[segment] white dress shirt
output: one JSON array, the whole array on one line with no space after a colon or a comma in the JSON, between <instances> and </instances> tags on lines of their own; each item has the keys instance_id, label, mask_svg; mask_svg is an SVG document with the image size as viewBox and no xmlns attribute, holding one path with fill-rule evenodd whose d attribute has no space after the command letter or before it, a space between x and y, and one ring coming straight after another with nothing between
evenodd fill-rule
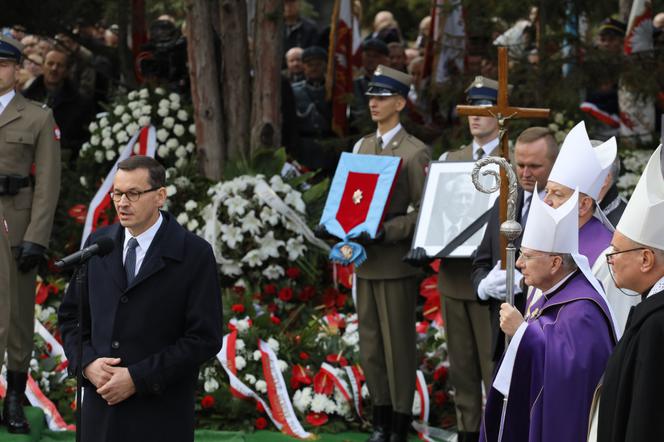
<instances>
[{"instance_id":1,"label":"white dress shirt","mask_svg":"<svg viewBox=\"0 0 664 442\"><path fill-rule=\"evenodd\" d=\"M477 141L473 140L472 146L473 150L473 158L477 160L485 157L497 147L499 143L499 138L497 137L484 145L480 145ZM481 158L478 158L477 152L481 147L484 152Z\"/></svg>"},{"instance_id":2,"label":"white dress shirt","mask_svg":"<svg viewBox=\"0 0 664 442\"><path fill-rule=\"evenodd\" d=\"M384 134L380 134L379 130L376 131L376 137L382 139L382 148L384 149L394 137L402 128L401 123L398 123L395 127L391 129ZM353 149L353 153L358 153L362 142L362 138L355 143Z\"/></svg>"},{"instance_id":3,"label":"white dress shirt","mask_svg":"<svg viewBox=\"0 0 664 442\"><path fill-rule=\"evenodd\" d=\"M158 219L149 229L134 238L138 241L138 245L135 250L136 252L136 265L134 275L138 275L140 268L145 257L146 253L162 223L163 219L160 212ZM125 228L125 234L123 252L123 263L125 262L129 240L133 237L127 228Z\"/></svg>"},{"instance_id":4,"label":"white dress shirt","mask_svg":"<svg viewBox=\"0 0 664 442\"><path fill-rule=\"evenodd\" d=\"M12 89L6 93L1 96L0 97L0 116L6 108L14 97L16 92Z\"/></svg>"}]
</instances>

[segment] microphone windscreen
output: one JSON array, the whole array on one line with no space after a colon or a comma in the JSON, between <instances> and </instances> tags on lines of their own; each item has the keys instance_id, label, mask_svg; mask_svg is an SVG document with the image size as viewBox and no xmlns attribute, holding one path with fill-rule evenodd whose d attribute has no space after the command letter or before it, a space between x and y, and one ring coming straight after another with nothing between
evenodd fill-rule
<instances>
[{"instance_id":1,"label":"microphone windscreen","mask_svg":"<svg viewBox=\"0 0 664 442\"><path fill-rule=\"evenodd\" d=\"M108 237L101 237L94 243L98 245L98 247L99 247L97 255L99 256L103 256L109 253L113 250L114 246L114 242L112 238Z\"/></svg>"}]
</instances>

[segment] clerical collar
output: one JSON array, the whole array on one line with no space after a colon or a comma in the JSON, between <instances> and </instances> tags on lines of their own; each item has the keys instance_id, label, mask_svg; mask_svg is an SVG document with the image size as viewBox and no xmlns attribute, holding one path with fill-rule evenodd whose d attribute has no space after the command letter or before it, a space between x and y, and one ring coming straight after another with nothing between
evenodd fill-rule
<instances>
[{"instance_id":1,"label":"clerical collar","mask_svg":"<svg viewBox=\"0 0 664 442\"><path fill-rule=\"evenodd\" d=\"M541 294L544 296L546 296L556 291L569 279L576 273L576 270L574 270L561 279L561 280L552 287Z\"/></svg>"},{"instance_id":2,"label":"clerical collar","mask_svg":"<svg viewBox=\"0 0 664 442\"><path fill-rule=\"evenodd\" d=\"M1 113L5 110L11 101L14 97L16 93L13 89L10 89L10 90L1 96L0 97L0 109L2 109Z\"/></svg>"},{"instance_id":3,"label":"clerical collar","mask_svg":"<svg viewBox=\"0 0 664 442\"><path fill-rule=\"evenodd\" d=\"M402 128L402 127L401 123L397 123L397 125L393 128L386 132L386 133L381 135L379 130L376 131L376 136L378 139L378 137L382 138L382 143L383 149L387 146L394 137Z\"/></svg>"},{"instance_id":4,"label":"clerical collar","mask_svg":"<svg viewBox=\"0 0 664 442\"><path fill-rule=\"evenodd\" d=\"M476 140L473 140L472 146L473 150L473 158L475 158L477 153L478 149L482 148L484 152L483 157L488 156L490 152L491 152L498 146L499 142L499 138L497 137L484 145L480 145Z\"/></svg>"},{"instance_id":5,"label":"clerical collar","mask_svg":"<svg viewBox=\"0 0 664 442\"><path fill-rule=\"evenodd\" d=\"M662 291L664 291L664 276L658 280L650 290L647 295L646 298L647 298L653 295Z\"/></svg>"}]
</instances>

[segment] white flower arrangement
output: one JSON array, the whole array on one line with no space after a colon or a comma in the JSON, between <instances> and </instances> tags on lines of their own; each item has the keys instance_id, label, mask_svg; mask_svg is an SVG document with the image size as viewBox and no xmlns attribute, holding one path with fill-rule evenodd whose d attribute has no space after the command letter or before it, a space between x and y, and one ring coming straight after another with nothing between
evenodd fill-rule
<instances>
[{"instance_id":1,"label":"white flower arrangement","mask_svg":"<svg viewBox=\"0 0 664 442\"><path fill-rule=\"evenodd\" d=\"M620 153L622 157L622 163L624 168L617 182L617 186L622 196L629 199L635 187L652 154L652 150L625 150Z\"/></svg>"}]
</instances>

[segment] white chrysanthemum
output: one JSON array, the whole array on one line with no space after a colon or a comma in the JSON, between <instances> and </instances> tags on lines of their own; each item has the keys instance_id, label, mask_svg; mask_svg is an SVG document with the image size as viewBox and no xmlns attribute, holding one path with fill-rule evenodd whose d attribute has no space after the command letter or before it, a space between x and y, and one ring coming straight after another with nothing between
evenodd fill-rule
<instances>
[{"instance_id":1,"label":"white chrysanthemum","mask_svg":"<svg viewBox=\"0 0 664 442\"><path fill-rule=\"evenodd\" d=\"M96 162L98 163L102 163L104 160L104 152L99 150L98 150L94 152L94 157Z\"/></svg>"},{"instance_id":2,"label":"white chrysanthemum","mask_svg":"<svg viewBox=\"0 0 664 442\"><path fill-rule=\"evenodd\" d=\"M169 108L159 107L157 111L157 115L161 117L167 117L169 113Z\"/></svg>"},{"instance_id":3,"label":"white chrysanthemum","mask_svg":"<svg viewBox=\"0 0 664 442\"><path fill-rule=\"evenodd\" d=\"M187 229L192 232L196 232L194 231L198 228L199 224L198 220L194 219L191 219L187 224Z\"/></svg>"},{"instance_id":4,"label":"white chrysanthemum","mask_svg":"<svg viewBox=\"0 0 664 442\"><path fill-rule=\"evenodd\" d=\"M184 146L179 146L175 151L175 153L176 157L181 158L185 158L187 154L187 152Z\"/></svg>"},{"instance_id":5,"label":"white chrysanthemum","mask_svg":"<svg viewBox=\"0 0 664 442\"><path fill-rule=\"evenodd\" d=\"M241 219L242 231L251 233L253 235L257 235L261 232L262 225L261 221L256 217L254 210L251 210L245 217Z\"/></svg>"},{"instance_id":6,"label":"white chrysanthemum","mask_svg":"<svg viewBox=\"0 0 664 442\"><path fill-rule=\"evenodd\" d=\"M174 179L174 183L177 187L181 189L185 189L191 186L191 181L185 176L181 176Z\"/></svg>"},{"instance_id":7,"label":"white chrysanthemum","mask_svg":"<svg viewBox=\"0 0 664 442\"><path fill-rule=\"evenodd\" d=\"M261 247L261 251L265 257L269 257L278 258L280 257L279 251L279 247L284 247L286 242L274 238L274 231L269 231L266 235L256 241Z\"/></svg>"},{"instance_id":8,"label":"white chrysanthemum","mask_svg":"<svg viewBox=\"0 0 664 442\"><path fill-rule=\"evenodd\" d=\"M276 226L279 222L279 217L278 213L274 211L268 206L264 206L261 211L260 215L260 219L265 223L269 224L272 226Z\"/></svg>"},{"instance_id":9,"label":"white chrysanthemum","mask_svg":"<svg viewBox=\"0 0 664 442\"><path fill-rule=\"evenodd\" d=\"M241 370L245 368L247 363L243 356L236 356L235 362L237 371L238 370Z\"/></svg>"},{"instance_id":10,"label":"white chrysanthemum","mask_svg":"<svg viewBox=\"0 0 664 442\"><path fill-rule=\"evenodd\" d=\"M175 123L175 119L172 117L167 117L163 119L162 124L165 127L169 129L173 128L173 127Z\"/></svg>"},{"instance_id":11,"label":"white chrysanthemum","mask_svg":"<svg viewBox=\"0 0 664 442\"><path fill-rule=\"evenodd\" d=\"M301 235L296 237L288 239L286 248L289 256L289 260L294 261L300 257L303 256L307 249L307 248Z\"/></svg>"},{"instance_id":12,"label":"white chrysanthemum","mask_svg":"<svg viewBox=\"0 0 664 442\"><path fill-rule=\"evenodd\" d=\"M219 389L219 384L217 380L213 378L209 378L211 379L206 380L204 384L204 390L208 393L212 393Z\"/></svg>"},{"instance_id":13,"label":"white chrysanthemum","mask_svg":"<svg viewBox=\"0 0 664 442\"><path fill-rule=\"evenodd\" d=\"M81 176L79 180L82 187L87 187L87 181L85 176Z\"/></svg>"},{"instance_id":14,"label":"white chrysanthemum","mask_svg":"<svg viewBox=\"0 0 664 442\"><path fill-rule=\"evenodd\" d=\"M138 121L139 126L144 127L149 125L151 121L151 117L149 116L144 115L139 118Z\"/></svg>"},{"instance_id":15,"label":"white chrysanthemum","mask_svg":"<svg viewBox=\"0 0 664 442\"><path fill-rule=\"evenodd\" d=\"M230 260L224 260L221 264L221 271L224 275L231 276L238 276L242 274L242 267L238 262Z\"/></svg>"},{"instance_id":16,"label":"white chrysanthemum","mask_svg":"<svg viewBox=\"0 0 664 442\"><path fill-rule=\"evenodd\" d=\"M188 163L187 158L183 158L185 157L181 158L180 157L177 161L176 159L175 166L176 168L180 169L184 168L187 164Z\"/></svg>"},{"instance_id":17,"label":"white chrysanthemum","mask_svg":"<svg viewBox=\"0 0 664 442\"><path fill-rule=\"evenodd\" d=\"M140 107L138 107L131 112L131 116L136 120L139 118L143 115Z\"/></svg>"},{"instance_id":18,"label":"white chrysanthemum","mask_svg":"<svg viewBox=\"0 0 664 442\"><path fill-rule=\"evenodd\" d=\"M248 265L252 268L260 266L263 262L262 255L260 250L255 249L250 251L243 256L242 261Z\"/></svg>"},{"instance_id":19,"label":"white chrysanthemum","mask_svg":"<svg viewBox=\"0 0 664 442\"><path fill-rule=\"evenodd\" d=\"M168 135L169 135L168 131L162 128L157 131L156 136L159 141L163 143L164 142L168 139Z\"/></svg>"},{"instance_id":20,"label":"white chrysanthemum","mask_svg":"<svg viewBox=\"0 0 664 442\"><path fill-rule=\"evenodd\" d=\"M98 124L94 121L90 123L88 127L89 132L91 132L91 133L97 130L98 128Z\"/></svg>"},{"instance_id":21,"label":"white chrysanthemum","mask_svg":"<svg viewBox=\"0 0 664 442\"><path fill-rule=\"evenodd\" d=\"M250 329L250 319L247 317L243 318L245 319L240 319L235 321L235 326L239 333L243 333Z\"/></svg>"},{"instance_id":22,"label":"white chrysanthemum","mask_svg":"<svg viewBox=\"0 0 664 442\"><path fill-rule=\"evenodd\" d=\"M109 127L104 127L106 128L102 129L101 134L102 138L106 139L107 138L111 137L112 133L111 128Z\"/></svg>"},{"instance_id":23,"label":"white chrysanthemum","mask_svg":"<svg viewBox=\"0 0 664 442\"><path fill-rule=\"evenodd\" d=\"M179 224L183 225L183 226L187 224L189 220L188 214L185 212L183 212L179 214L176 219Z\"/></svg>"},{"instance_id":24,"label":"white chrysanthemum","mask_svg":"<svg viewBox=\"0 0 664 442\"><path fill-rule=\"evenodd\" d=\"M256 391L260 393L266 393L267 391L267 385L265 381L263 380L257 380L254 386L255 386Z\"/></svg>"},{"instance_id":25,"label":"white chrysanthemum","mask_svg":"<svg viewBox=\"0 0 664 442\"><path fill-rule=\"evenodd\" d=\"M338 411L337 403L333 400L329 398L326 398L325 409L325 413L330 414L337 413Z\"/></svg>"},{"instance_id":26,"label":"white chrysanthemum","mask_svg":"<svg viewBox=\"0 0 664 442\"><path fill-rule=\"evenodd\" d=\"M177 148L179 144L177 140L178 139L171 138L166 141L166 145L169 149L173 149Z\"/></svg>"},{"instance_id":27,"label":"white chrysanthemum","mask_svg":"<svg viewBox=\"0 0 664 442\"><path fill-rule=\"evenodd\" d=\"M160 87L157 87L154 91L156 94L161 95L165 95L166 92L164 88Z\"/></svg>"},{"instance_id":28,"label":"white chrysanthemum","mask_svg":"<svg viewBox=\"0 0 664 442\"><path fill-rule=\"evenodd\" d=\"M111 149L115 144L114 140L111 138L105 138L102 142L102 146L106 149Z\"/></svg>"},{"instance_id":29,"label":"white chrysanthemum","mask_svg":"<svg viewBox=\"0 0 664 442\"><path fill-rule=\"evenodd\" d=\"M164 158L168 156L170 152L170 150L164 145L160 145L157 150L157 154L159 157Z\"/></svg>"},{"instance_id":30,"label":"white chrysanthemum","mask_svg":"<svg viewBox=\"0 0 664 442\"><path fill-rule=\"evenodd\" d=\"M121 105L117 105L114 109L113 113L117 116L121 116L125 111L126 110L125 106Z\"/></svg>"},{"instance_id":31,"label":"white chrysanthemum","mask_svg":"<svg viewBox=\"0 0 664 442\"><path fill-rule=\"evenodd\" d=\"M181 106L179 101L172 101L170 104L170 109L175 111L179 110Z\"/></svg>"},{"instance_id":32,"label":"white chrysanthemum","mask_svg":"<svg viewBox=\"0 0 664 442\"><path fill-rule=\"evenodd\" d=\"M116 136L116 141L117 139L118 143L125 143L130 140L126 132L122 131L120 132L118 132Z\"/></svg>"},{"instance_id":33,"label":"white chrysanthemum","mask_svg":"<svg viewBox=\"0 0 664 442\"><path fill-rule=\"evenodd\" d=\"M243 241L244 237L240 228L233 225L223 224L220 227L221 234L221 238L230 248L234 248Z\"/></svg>"},{"instance_id":34,"label":"white chrysanthemum","mask_svg":"<svg viewBox=\"0 0 664 442\"><path fill-rule=\"evenodd\" d=\"M142 105L141 111L142 115L150 115L152 111L152 106L150 105L144 105L143 107Z\"/></svg>"},{"instance_id":35,"label":"white chrysanthemum","mask_svg":"<svg viewBox=\"0 0 664 442\"><path fill-rule=\"evenodd\" d=\"M281 373L285 372L288 368L288 364L284 361L279 359L277 362L277 365Z\"/></svg>"},{"instance_id":36,"label":"white chrysanthemum","mask_svg":"<svg viewBox=\"0 0 664 442\"><path fill-rule=\"evenodd\" d=\"M267 279L272 280L276 280L284 276L285 274L284 268L280 266L275 264L271 264L266 268L262 271L262 275L266 277Z\"/></svg>"},{"instance_id":37,"label":"white chrysanthemum","mask_svg":"<svg viewBox=\"0 0 664 442\"><path fill-rule=\"evenodd\" d=\"M131 121L131 116L128 114L126 113L121 116L121 122L122 124L126 124L130 122L128 121Z\"/></svg>"},{"instance_id":38,"label":"white chrysanthemum","mask_svg":"<svg viewBox=\"0 0 664 442\"><path fill-rule=\"evenodd\" d=\"M109 123L107 118L106 117L102 117L99 122L99 127L101 128L105 128Z\"/></svg>"},{"instance_id":39,"label":"white chrysanthemum","mask_svg":"<svg viewBox=\"0 0 664 442\"><path fill-rule=\"evenodd\" d=\"M328 397L322 394L316 393L313 397L311 404L311 410L316 413L320 413L325 412L328 402Z\"/></svg>"},{"instance_id":40,"label":"white chrysanthemum","mask_svg":"<svg viewBox=\"0 0 664 442\"><path fill-rule=\"evenodd\" d=\"M90 144L93 146L98 146L100 143L100 137L97 135L92 135L90 139Z\"/></svg>"},{"instance_id":41,"label":"white chrysanthemum","mask_svg":"<svg viewBox=\"0 0 664 442\"><path fill-rule=\"evenodd\" d=\"M191 135L196 135L196 128L195 124L191 123L188 129Z\"/></svg>"},{"instance_id":42,"label":"white chrysanthemum","mask_svg":"<svg viewBox=\"0 0 664 442\"><path fill-rule=\"evenodd\" d=\"M173 128L173 132L176 136L180 137L180 136L184 135L185 131L185 127L180 124L175 124L175 126Z\"/></svg>"},{"instance_id":43,"label":"white chrysanthemum","mask_svg":"<svg viewBox=\"0 0 664 442\"><path fill-rule=\"evenodd\" d=\"M112 150L107 150L105 154L106 158L108 161L112 161L115 157L116 156L116 152Z\"/></svg>"},{"instance_id":44,"label":"white chrysanthemum","mask_svg":"<svg viewBox=\"0 0 664 442\"><path fill-rule=\"evenodd\" d=\"M166 187L167 195L169 197L173 196L174 195L177 193L177 189L174 185L170 185Z\"/></svg>"},{"instance_id":45,"label":"white chrysanthemum","mask_svg":"<svg viewBox=\"0 0 664 442\"><path fill-rule=\"evenodd\" d=\"M253 357L254 361L260 361L262 358L262 354L259 350L255 350L253 353Z\"/></svg>"},{"instance_id":46,"label":"white chrysanthemum","mask_svg":"<svg viewBox=\"0 0 664 442\"><path fill-rule=\"evenodd\" d=\"M138 131L140 127L139 126L136 122L132 122L126 126L126 133L130 136L131 136L135 135Z\"/></svg>"},{"instance_id":47,"label":"white chrysanthemum","mask_svg":"<svg viewBox=\"0 0 664 442\"><path fill-rule=\"evenodd\" d=\"M275 339L271 337L270 337L267 342L268 345L275 353L279 351L280 346L278 341Z\"/></svg>"},{"instance_id":48,"label":"white chrysanthemum","mask_svg":"<svg viewBox=\"0 0 664 442\"><path fill-rule=\"evenodd\" d=\"M241 216L245 214L246 208L250 203L244 198L240 196L235 196L224 201L224 204L227 208L229 216L233 217L235 215L239 215Z\"/></svg>"},{"instance_id":49,"label":"white chrysanthemum","mask_svg":"<svg viewBox=\"0 0 664 442\"><path fill-rule=\"evenodd\" d=\"M188 142L186 146L186 149L188 153L193 153L195 146L192 142Z\"/></svg>"},{"instance_id":50,"label":"white chrysanthemum","mask_svg":"<svg viewBox=\"0 0 664 442\"><path fill-rule=\"evenodd\" d=\"M130 91L128 94L128 99L131 100L135 100L137 97L137 92L135 91Z\"/></svg>"},{"instance_id":51,"label":"white chrysanthemum","mask_svg":"<svg viewBox=\"0 0 664 442\"><path fill-rule=\"evenodd\" d=\"M293 404L296 409L301 413L305 413L307 411L312 400L312 389L309 387L305 387L304 389L298 390L295 393L293 397Z\"/></svg>"},{"instance_id":52,"label":"white chrysanthemum","mask_svg":"<svg viewBox=\"0 0 664 442\"><path fill-rule=\"evenodd\" d=\"M185 204L185 210L190 211L191 211L197 208L198 207L198 203L197 202L192 200L188 200Z\"/></svg>"},{"instance_id":53,"label":"white chrysanthemum","mask_svg":"<svg viewBox=\"0 0 664 442\"><path fill-rule=\"evenodd\" d=\"M169 180L175 176L177 175L177 171L174 167L170 167L165 170L166 179Z\"/></svg>"},{"instance_id":54,"label":"white chrysanthemum","mask_svg":"<svg viewBox=\"0 0 664 442\"><path fill-rule=\"evenodd\" d=\"M249 373L248 373L244 375L244 380L251 385L254 385L256 382L257 381L255 376Z\"/></svg>"},{"instance_id":55,"label":"white chrysanthemum","mask_svg":"<svg viewBox=\"0 0 664 442\"><path fill-rule=\"evenodd\" d=\"M242 351L246 346L245 342L241 339L237 339L236 341L235 348L236 346L236 351Z\"/></svg>"},{"instance_id":56,"label":"white chrysanthemum","mask_svg":"<svg viewBox=\"0 0 664 442\"><path fill-rule=\"evenodd\" d=\"M181 121L187 121L188 117L188 113L184 110L179 110L177 113L177 118Z\"/></svg>"}]
</instances>

